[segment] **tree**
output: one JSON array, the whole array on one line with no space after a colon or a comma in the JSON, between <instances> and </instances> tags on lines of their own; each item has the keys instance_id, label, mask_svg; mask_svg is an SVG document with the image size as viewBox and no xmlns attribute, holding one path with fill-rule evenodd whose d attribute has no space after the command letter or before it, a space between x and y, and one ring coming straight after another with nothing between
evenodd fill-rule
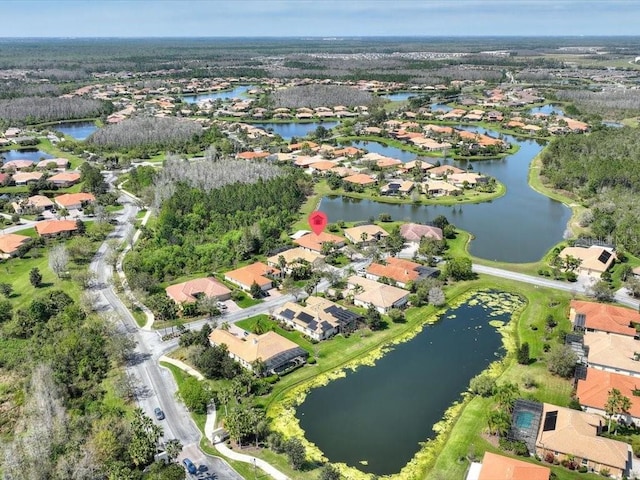
<instances>
[{"instance_id":1,"label":"tree","mask_svg":"<svg viewBox=\"0 0 640 480\"><path fill-rule=\"evenodd\" d=\"M0 293L7 298L8 298L12 295L13 291L13 287L11 284L7 283L0 283Z\"/></svg>"},{"instance_id":2,"label":"tree","mask_svg":"<svg viewBox=\"0 0 640 480\"><path fill-rule=\"evenodd\" d=\"M293 437L285 442L284 447L285 454L286 454L293 469L298 470L303 466L306 458L306 452L304 446L299 438Z\"/></svg>"},{"instance_id":3,"label":"tree","mask_svg":"<svg viewBox=\"0 0 640 480\"><path fill-rule=\"evenodd\" d=\"M141 467L147 466L152 462L157 447L158 441L163 433L161 427L155 424L139 407L134 410L134 418L131 425L131 430L132 436L128 447L128 451L132 461L136 466Z\"/></svg>"},{"instance_id":4,"label":"tree","mask_svg":"<svg viewBox=\"0 0 640 480\"><path fill-rule=\"evenodd\" d=\"M81 235L82 235L86 232L86 228L85 224L81 219L77 219L76 221L77 233Z\"/></svg>"},{"instance_id":5,"label":"tree","mask_svg":"<svg viewBox=\"0 0 640 480\"><path fill-rule=\"evenodd\" d=\"M494 410L489 413L488 422L489 433L493 435L505 436L509 430L511 425L511 418L509 413L503 410Z\"/></svg>"},{"instance_id":6,"label":"tree","mask_svg":"<svg viewBox=\"0 0 640 480\"><path fill-rule=\"evenodd\" d=\"M233 397L233 392L230 386L226 385L221 388L217 393L217 399L220 404L224 405L225 411L225 416L228 415L228 406Z\"/></svg>"},{"instance_id":7,"label":"tree","mask_svg":"<svg viewBox=\"0 0 640 480\"><path fill-rule=\"evenodd\" d=\"M449 223L448 219L443 215L438 215L431 223L432 223L432 225L443 230Z\"/></svg>"},{"instance_id":8,"label":"tree","mask_svg":"<svg viewBox=\"0 0 640 480\"><path fill-rule=\"evenodd\" d=\"M613 387L608 393L607 401L605 404L605 412L609 418L608 423L608 431L610 431L612 419L614 415L623 413L627 413L631 407L631 402L629 398L621 394L619 390Z\"/></svg>"},{"instance_id":9,"label":"tree","mask_svg":"<svg viewBox=\"0 0 640 480\"><path fill-rule=\"evenodd\" d=\"M446 299L443 289L437 286L433 286L435 287L430 288L428 294L428 303L437 307L440 307L446 304Z\"/></svg>"},{"instance_id":10,"label":"tree","mask_svg":"<svg viewBox=\"0 0 640 480\"><path fill-rule=\"evenodd\" d=\"M340 472L337 468L331 464L325 464L322 468L320 472L319 480L340 480L341 477Z\"/></svg>"},{"instance_id":11,"label":"tree","mask_svg":"<svg viewBox=\"0 0 640 480\"><path fill-rule=\"evenodd\" d=\"M513 410L513 406L516 400L520 395L520 393L517 385L513 383L508 382L503 384L496 386L494 396L498 404L500 409L509 413Z\"/></svg>"},{"instance_id":12,"label":"tree","mask_svg":"<svg viewBox=\"0 0 640 480\"><path fill-rule=\"evenodd\" d=\"M195 413L202 414L207 413L207 407L213 395L204 382L198 380L194 377L188 376L183 382L180 388L179 394L187 409Z\"/></svg>"},{"instance_id":13,"label":"tree","mask_svg":"<svg viewBox=\"0 0 640 480\"><path fill-rule=\"evenodd\" d=\"M249 294L250 293L253 298L256 299L262 298L263 292L259 285L254 281L251 285Z\"/></svg>"},{"instance_id":14,"label":"tree","mask_svg":"<svg viewBox=\"0 0 640 480\"><path fill-rule=\"evenodd\" d=\"M640 279L634 276L630 276L626 281L624 284L624 286L629 292L633 297L640 297Z\"/></svg>"},{"instance_id":15,"label":"tree","mask_svg":"<svg viewBox=\"0 0 640 480\"><path fill-rule=\"evenodd\" d=\"M569 378L573 373L576 364L578 360L576 353L567 345L556 344L552 347L547 356L547 369L551 372L565 378Z\"/></svg>"},{"instance_id":16,"label":"tree","mask_svg":"<svg viewBox=\"0 0 640 480\"><path fill-rule=\"evenodd\" d=\"M457 281L474 279L474 274L472 270L472 263L470 259L465 257L456 257L458 258L453 258L447 261L444 272L445 277L450 278Z\"/></svg>"},{"instance_id":17,"label":"tree","mask_svg":"<svg viewBox=\"0 0 640 480\"><path fill-rule=\"evenodd\" d=\"M405 316L403 311L397 308L392 308L388 313L388 314L390 318L393 323L404 323L405 321Z\"/></svg>"},{"instance_id":18,"label":"tree","mask_svg":"<svg viewBox=\"0 0 640 480\"><path fill-rule=\"evenodd\" d=\"M59 244L50 249L49 256L49 265L51 269L56 275L59 278L68 271L67 270L69 259L69 254L67 249L64 244Z\"/></svg>"},{"instance_id":19,"label":"tree","mask_svg":"<svg viewBox=\"0 0 640 480\"><path fill-rule=\"evenodd\" d=\"M517 355L517 360L519 364L524 365L528 365L530 362L530 352L529 345L526 341L518 348Z\"/></svg>"},{"instance_id":20,"label":"tree","mask_svg":"<svg viewBox=\"0 0 640 480\"><path fill-rule=\"evenodd\" d=\"M13 314L12 309L12 305L11 301L5 298L5 299L0 300L0 323L3 323L7 321L11 320Z\"/></svg>"},{"instance_id":21,"label":"tree","mask_svg":"<svg viewBox=\"0 0 640 480\"><path fill-rule=\"evenodd\" d=\"M158 320L170 320L175 318L178 310L177 306L173 300L167 296L166 292L159 292L148 297L147 306L151 309Z\"/></svg>"},{"instance_id":22,"label":"tree","mask_svg":"<svg viewBox=\"0 0 640 480\"><path fill-rule=\"evenodd\" d=\"M378 330L382 328L385 324L380 313L374 305L370 304L367 311L365 318L367 324L371 330Z\"/></svg>"},{"instance_id":23,"label":"tree","mask_svg":"<svg viewBox=\"0 0 640 480\"><path fill-rule=\"evenodd\" d=\"M182 443L177 439L170 439L165 446L165 450L171 462L175 461L181 452L183 448Z\"/></svg>"},{"instance_id":24,"label":"tree","mask_svg":"<svg viewBox=\"0 0 640 480\"><path fill-rule=\"evenodd\" d=\"M614 297L614 293L612 288L606 281L602 280L598 280L586 289L588 294L592 296L597 300L601 302L611 302Z\"/></svg>"},{"instance_id":25,"label":"tree","mask_svg":"<svg viewBox=\"0 0 640 480\"><path fill-rule=\"evenodd\" d=\"M154 462L149 468L144 477L145 480L185 480L185 471L183 467L175 463L166 464L163 462Z\"/></svg>"},{"instance_id":26,"label":"tree","mask_svg":"<svg viewBox=\"0 0 640 480\"><path fill-rule=\"evenodd\" d=\"M394 255L398 254L404 247L404 239L400 232L400 226L395 226L387 237L385 237L384 243L387 251Z\"/></svg>"},{"instance_id":27,"label":"tree","mask_svg":"<svg viewBox=\"0 0 640 480\"><path fill-rule=\"evenodd\" d=\"M37 267L35 267L30 270L29 276L29 280L32 286L36 288L40 287L42 284L42 279L43 281L42 275Z\"/></svg>"},{"instance_id":28,"label":"tree","mask_svg":"<svg viewBox=\"0 0 640 480\"><path fill-rule=\"evenodd\" d=\"M495 389L496 383L494 378L487 374L480 374L475 377L471 379L469 387L470 391L475 394L484 397L488 397L492 395Z\"/></svg>"}]
</instances>

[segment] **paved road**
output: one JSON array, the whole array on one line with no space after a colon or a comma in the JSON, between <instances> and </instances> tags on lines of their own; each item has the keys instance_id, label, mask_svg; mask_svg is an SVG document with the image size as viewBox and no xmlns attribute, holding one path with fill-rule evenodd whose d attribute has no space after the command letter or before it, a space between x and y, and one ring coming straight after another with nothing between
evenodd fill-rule
<instances>
[{"instance_id":1,"label":"paved road","mask_svg":"<svg viewBox=\"0 0 640 480\"><path fill-rule=\"evenodd\" d=\"M106 242L101 245L90 266L91 270L95 272L97 285L94 289L96 306L99 312L113 315L117 325L132 336L137 343L132 360L127 367L127 373L135 386L136 400L139 406L153 419L153 408L160 406L165 413L165 420L158 422L164 430L163 440L179 439L185 447L180 458L187 456L197 465L207 465L209 473L215 472L219 480L242 480L241 476L224 461L218 458L205 455L198 447L201 434L184 405L175 399L177 388L171 372L159 366L158 359L166 348L156 332L139 330L132 315L115 293L109 282L112 275L112 267L105 262L105 253L108 247ZM119 224L108 238L125 239L133 227L129 220L135 218L138 208L129 197L123 196L119 199L125 208L118 215ZM204 474L200 478L207 478Z\"/></svg>"}]
</instances>

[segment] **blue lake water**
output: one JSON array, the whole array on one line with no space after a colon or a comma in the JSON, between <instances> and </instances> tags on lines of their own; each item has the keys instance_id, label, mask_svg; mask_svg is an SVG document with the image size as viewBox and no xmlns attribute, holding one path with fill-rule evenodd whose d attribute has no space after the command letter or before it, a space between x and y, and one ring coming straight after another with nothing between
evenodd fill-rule
<instances>
[{"instance_id":1,"label":"blue lake water","mask_svg":"<svg viewBox=\"0 0 640 480\"><path fill-rule=\"evenodd\" d=\"M432 427L440 420L447 409L466 389L470 380L503 354L501 338L497 330L488 325L490 319L508 321L510 314L501 313L491 318L492 308L480 303L476 305L464 304L448 311L437 324L426 326L414 339L395 346L372 366L363 366L354 371L348 371L345 377L334 380L325 386L311 390L304 401L297 409L296 415L307 439L316 444L330 462L342 462L366 472L384 475L398 473L420 448L419 443L435 437Z\"/></svg>"},{"instance_id":2,"label":"blue lake water","mask_svg":"<svg viewBox=\"0 0 640 480\"><path fill-rule=\"evenodd\" d=\"M67 123L61 123L56 125L52 127L53 129L80 141L84 140L99 128L92 122L69 122Z\"/></svg>"},{"instance_id":3,"label":"blue lake water","mask_svg":"<svg viewBox=\"0 0 640 480\"><path fill-rule=\"evenodd\" d=\"M249 85L236 86L231 90L219 92L215 92L193 95L183 95L182 100L187 103L196 103L205 100L227 100L235 98L241 98L245 96L247 91L255 88L255 86Z\"/></svg>"},{"instance_id":4,"label":"blue lake water","mask_svg":"<svg viewBox=\"0 0 640 480\"><path fill-rule=\"evenodd\" d=\"M313 132L321 125L328 129L336 127L340 122L331 121L329 122L294 123L252 123L252 125L265 129L279 135L285 140L289 140L293 137L299 138L304 137L308 134Z\"/></svg>"},{"instance_id":5,"label":"blue lake water","mask_svg":"<svg viewBox=\"0 0 640 480\"><path fill-rule=\"evenodd\" d=\"M387 99L393 101L402 101L407 100L411 97L417 97L422 96L427 94L419 92L398 92L389 94L381 95L381 98Z\"/></svg>"},{"instance_id":6,"label":"blue lake water","mask_svg":"<svg viewBox=\"0 0 640 480\"><path fill-rule=\"evenodd\" d=\"M16 160L30 160L34 162L39 161L43 159L55 158L54 156L42 151L35 149L22 149L20 150L12 150L0 152L0 157L2 157L4 162Z\"/></svg>"},{"instance_id":7,"label":"blue lake water","mask_svg":"<svg viewBox=\"0 0 640 480\"><path fill-rule=\"evenodd\" d=\"M356 148L365 149L368 151L400 160L403 162L408 162L416 159L417 155L414 153L408 152L399 148L382 144L378 142L356 141L350 143ZM433 162L437 161L433 158Z\"/></svg>"},{"instance_id":8,"label":"blue lake water","mask_svg":"<svg viewBox=\"0 0 640 480\"><path fill-rule=\"evenodd\" d=\"M538 113L542 113L548 115L555 115L564 116L564 112L561 108L556 106L552 104L549 104L538 107L530 108L529 113L533 114Z\"/></svg>"},{"instance_id":9,"label":"blue lake water","mask_svg":"<svg viewBox=\"0 0 640 480\"><path fill-rule=\"evenodd\" d=\"M430 107L433 112L448 112L452 110L453 110L453 108L445 104L439 104L435 103L437 104L431 104Z\"/></svg>"},{"instance_id":10,"label":"blue lake water","mask_svg":"<svg viewBox=\"0 0 640 480\"><path fill-rule=\"evenodd\" d=\"M466 169L471 165L474 172L494 177L506 186L506 195L489 202L448 206L438 205L389 204L366 200L353 199L345 197L324 197L319 208L328 215L329 222L346 221L362 221L372 218L377 219L380 213L389 213L392 219L425 223L432 221L439 215L445 215L450 222L474 235L469 248L472 255L492 260L519 263L538 261L554 245L561 240L572 211L566 206L535 191L528 184L529 164L544 146L532 140L520 140L510 136L503 136L508 142L520 144L519 151L502 159L468 162L449 162ZM487 131L470 127L463 127L470 130ZM491 135L497 137L498 133L488 131Z\"/></svg>"}]
</instances>

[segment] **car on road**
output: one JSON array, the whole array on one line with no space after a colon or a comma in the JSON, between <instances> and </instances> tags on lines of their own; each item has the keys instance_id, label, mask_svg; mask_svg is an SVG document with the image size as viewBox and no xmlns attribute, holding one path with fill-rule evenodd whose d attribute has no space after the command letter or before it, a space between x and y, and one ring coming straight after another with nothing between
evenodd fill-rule
<instances>
[{"instance_id":1,"label":"car on road","mask_svg":"<svg viewBox=\"0 0 640 480\"><path fill-rule=\"evenodd\" d=\"M185 458L182 462L185 467L190 474L197 474L198 471L195 465L189 458Z\"/></svg>"},{"instance_id":2,"label":"car on road","mask_svg":"<svg viewBox=\"0 0 640 480\"><path fill-rule=\"evenodd\" d=\"M224 311L222 310L227 310L228 307L227 306L225 303L218 301L216 302L216 306L219 310Z\"/></svg>"},{"instance_id":3,"label":"car on road","mask_svg":"<svg viewBox=\"0 0 640 480\"><path fill-rule=\"evenodd\" d=\"M165 415L161 408L157 407L154 410L154 414L157 420L163 420L165 417Z\"/></svg>"}]
</instances>

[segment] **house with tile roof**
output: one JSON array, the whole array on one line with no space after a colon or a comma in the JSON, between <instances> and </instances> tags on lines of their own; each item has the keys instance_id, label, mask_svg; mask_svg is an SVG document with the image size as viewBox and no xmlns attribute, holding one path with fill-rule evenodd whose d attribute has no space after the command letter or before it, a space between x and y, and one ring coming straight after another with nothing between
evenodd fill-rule
<instances>
[{"instance_id":1,"label":"house with tile roof","mask_svg":"<svg viewBox=\"0 0 640 480\"><path fill-rule=\"evenodd\" d=\"M215 298L220 301L229 299L231 295L231 290L213 277L204 277L195 279L177 284L171 285L165 289L168 296L178 304L187 303L194 303L201 297Z\"/></svg>"},{"instance_id":2,"label":"house with tile roof","mask_svg":"<svg viewBox=\"0 0 640 480\"><path fill-rule=\"evenodd\" d=\"M628 308L588 301L572 300L570 304L569 318L575 330L588 331L598 331L636 337L638 333L633 325L640 324L640 313L634 310Z\"/></svg>"},{"instance_id":3,"label":"house with tile roof","mask_svg":"<svg viewBox=\"0 0 640 480\"><path fill-rule=\"evenodd\" d=\"M345 245L345 238L325 232L322 232L318 235L312 233L308 233L294 240L293 242L303 248L310 251L320 253L322 252L322 245L325 243L333 243L335 247L339 248Z\"/></svg>"},{"instance_id":4,"label":"house with tile roof","mask_svg":"<svg viewBox=\"0 0 640 480\"><path fill-rule=\"evenodd\" d=\"M442 229L434 226L412 223L405 223L400 228L400 234L407 242L420 243L420 241L423 237L432 238L437 240L441 240L444 238Z\"/></svg>"},{"instance_id":5,"label":"house with tile roof","mask_svg":"<svg viewBox=\"0 0 640 480\"><path fill-rule=\"evenodd\" d=\"M606 416L606 404L611 390L616 389L631 401L631 406L627 412L616 415L617 419L640 426L640 378L634 376L630 376L594 368L586 368L586 378L577 380L576 397L585 411L601 415Z\"/></svg>"},{"instance_id":6,"label":"house with tile roof","mask_svg":"<svg viewBox=\"0 0 640 480\"><path fill-rule=\"evenodd\" d=\"M482 463L473 463L470 467L467 476L465 480L549 480L551 473L550 468L521 460L504 456L487 451L484 455Z\"/></svg>"},{"instance_id":7,"label":"house with tile roof","mask_svg":"<svg viewBox=\"0 0 640 480\"><path fill-rule=\"evenodd\" d=\"M229 356L238 362L246 369L252 371L254 363L259 360L265 363L267 372L278 372L289 364L305 364L308 353L297 344L272 331L259 335L247 332L237 334L221 329L214 329L209 336L209 340L212 345L227 345Z\"/></svg>"},{"instance_id":8,"label":"house with tile roof","mask_svg":"<svg viewBox=\"0 0 640 480\"><path fill-rule=\"evenodd\" d=\"M570 256L579 259L581 262L578 268L578 274L590 276L598 280L602 273L609 269L617 258L612 248L593 245L587 248L574 246L572 247L566 247L558 254L559 258L564 259Z\"/></svg>"},{"instance_id":9,"label":"house with tile roof","mask_svg":"<svg viewBox=\"0 0 640 480\"><path fill-rule=\"evenodd\" d=\"M386 264L371 263L366 270L366 278L376 281L380 281L381 279L385 278L393 282L400 288L406 288L409 282L413 282L438 275L439 271L435 268L427 267L415 262L395 257L390 257L386 259Z\"/></svg>"},{"instance_id":10,"label":"house with tile roof","mask_svg":"<svg viewBox=\"0 0 640 480\"><path fill-rule=\"evenodd\" d=\"M36 167L39 169L45 169L50 168L53 166L55 169L62 170L66 169L70 164L70 160L63 158L53 158L51 159L46 159L41 161L37 163Z\"/></svg>"},{"instance_id":11,"label":"house with tile roof","mask_svg":"<svg viewBox=\"0 0 640 480\"><path fill-rule=\"evenodd\" d=\"M76 221L72 220L44 220L36 223L35 227L39 236L44 237L53 237L69 235L77 231L78 227Z\"/></svg>"},{"instance_id":12,"label":"house with tile roof","mask_svg":"<svg viewBox=\"0 0 640 480\"><path fill-rule=\"evenodd\" d=\"M255 262L255 263L224 273L225 280L234 284L246 291L250 291L254 282L260 287L262 291L267 291L274 287L272 278L281 276L280 269L269 266L261 262Z\"/></svg>"},{"instance_id":13,"label":"house with tile roof","mask_svg":"<svg viewBox=\"0 0 640 480\"><path fill-rule=\"evenodd\" d=\"M55 204L49 198L43 195L35 195L11 204L15 212L20 215L33 212L38 213L47 210L54 210Z\"/></svg>"},{"instance_id":14,"label":"house with tile roof","mask_svg":"<svg viewBox=\"0 0 640 480\"><path fill-rule=\"evenodd\" d=\"M369 175L361 173L356 173L358 174L351 175L343 178L343 181L357 185L368 186L376 184L376 179L375 179Z\"/></svg>"},{"instance_id":15,"label":"house with tile roof","mask_svg":"<svg viewBox=\"0 0 640 480\"><path fill-rule=\"evenodd\" d=\"M357 276L352 276L347 279L347 283L350 293L353 293L354 304L368 309L370 305L376 308L380 313L385 314L390 310L394 308L400 308L407 304L409 295L409 291L393 286L380 283L370 279Z\"/></svg>"},{"instance_id":16,"label":"house with tile roof","mask_svg":"<svg viewBox=\"0 0 640 480\"><path fill-rule=\"evenodd\" d=\"M79 209L88 204L95 202L95 197L93 194L85 192L79 192L77 193L63 194L54 197L54 201L60 208L64 208L68 210Z\"/></svg>"},{"instance_id":17,"label":"house with tile roof","mask_svg":"<svg viewBox=\"0 0 640 480\"><path fill-rule=\"evenodd\" d=\"M47 181L51 183L60 188L65 188L77 184L81 178L81 174L78 172L61 172L48 178Z\"/></svg>"},{"instance_id":18,"label":"house with tile roof","mask_svg":"<svg viewBox=\"0 0 640 480\"><path fill-rule=\"evenodd\" d=\"M286 274L290 274L292 269L298 267L306 262L308 264L312 264L317 261L325 258L323 255L317 252L300 247L296 247L281 252L268 258L267 260L267 264L272 267L276 267L280 268L280 257L284 260L285 265L284 272Z\"/></svg>"},{"instance_id":19,"label":"house with tile roof","mask_svg":"<svg viewBox=\"0 0 640 480\"><path fill-rule=\"evenodd\" d=\"M5 259L13 257L17 255L19 251L22 246L27 244L31 241L31 237L15 234L8 234L0 235L0 258Z\"/></svg>"},{"instance_id":20,"label":"house with tile roof","mask_svg":"<svg viewBox=\"0 0 640 480\"><path fill-rule=\"evenodd\" d=\"M278 320L301 332L305 335L317 341L325 340L339 333L352 332L363 317L327 299L320 297L311 296L307 298L304 306L293 302L288 302L274 311L273 316Z\"/></svg>"},{"instance_id":21,"label":"house with tile roof","mask_svg":"<svg viewBox=\"0 0 640 480\"><path fill-rule=\"evenodd\" d=\"M13 174L12 178L16 186L25 185L38 182L43 176L43 172L18 172Z\"/></svg>"},{"instance_id":22,"label":"house with tile roof","mask_svg":"<svg viewBox=\"0 0 640 480\"><path fill-rule=\"evenodd\" d=\"M583 342L586 353L586 362L589 367L607 371L636 377L640 377L640 342L634 337L598 331L586 331L583 337Z\"/></svg>"},{"instance_id":23,"label":"house with tile roof","mask_svg":"<svg viewBox=\"0 0 640 480\"><path fill-rule=\"evenodd\" d=\"M567 458L571 458L581 466L585 466L592 472L599 472L607 470L615 478L620 478L628 472L631 466L632 456L631 446L619 441L599 436L606 421L602 416L595 414L544 403L542 409L542 416L536 441L536 454L544 459L551 458L560 461Z\"/></svg>"},{"instance_id":24,"label":"house with tile roof","mask_svg":"<svg viewBox=\"0 0 640 480\"><path fill-rule=\"evenodd\" d=\"M366 224L344 229L343 233L348 241L349 240L352 244L362 246L375 243L388 236L388 233L384 229L377 225L373 224Z\"/></svg>"}]
</instances>

